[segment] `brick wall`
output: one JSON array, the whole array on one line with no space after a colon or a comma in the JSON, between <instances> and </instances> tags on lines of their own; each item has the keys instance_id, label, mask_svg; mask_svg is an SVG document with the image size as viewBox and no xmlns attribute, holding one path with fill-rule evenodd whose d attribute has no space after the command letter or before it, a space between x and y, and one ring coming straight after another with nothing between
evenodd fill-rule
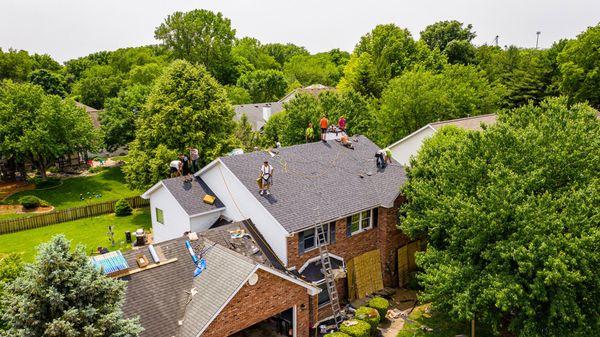
<instances>
[{"instance_id":1,"label":"brick wall","mask_svg":"<svg viewBox=\"0 0 600 337\"><path fill-rule=\"evenodd\" d=\"M242 330L297 305L297 337L308 337L310 333L310 328L317 313L313 313L313 318L310 314L310 309L313 305L309 302L317 296L308 296L306 288L302 287L269 272L258 270L258 283L252 287L246 283L209 326L201 336L206 337L225 337Z\"/></svg>"},{"instance_id":2,"label":"brick wall","mask_svg":"<svg viewBox=\"0 0 600 337\"><path fill-rule=\"evenodd\" d=\"M396 200L393 208L384 208L380 207L378 211L378 224L376 228L348 237L346 237L347 222L345 218L336 221L335 243L328 246L329 252L341 257L346 261L369 251L376 249L380 249L384 286L394 287L398 285L397 266L397 249L410 241L407 236L397 229L398 217L398 208L405 200L403 196L399 196ZM310 259L318 256L318 249L314 249L299 255L298 250L298 242L299 238L298 233L296 233L287 239L288 259L288 268L295 267L299 269Z\"/></svg>"}]
</instances>

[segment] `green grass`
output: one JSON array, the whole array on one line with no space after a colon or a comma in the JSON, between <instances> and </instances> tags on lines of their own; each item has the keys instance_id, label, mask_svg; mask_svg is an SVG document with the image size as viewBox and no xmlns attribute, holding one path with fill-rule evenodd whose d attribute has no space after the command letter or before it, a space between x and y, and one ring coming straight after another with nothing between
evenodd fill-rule
<instances>
[{"instance_id":1,"label":"green grass","mask_svg":"<svg viewBox=\"0 0 600 337\"><path fill-rule=\"evenodd\" d=\"M151 224L149 208L139 209L134 211L133 215L124 217L117 217L113 214L78 220L9 234L0 235L0 256L12 253L16 253L21 254L23 259L28 262L32 261L37 251L36 248L39 244L47 241L53 236L57 234L63 234L72 241L73 246L79 243L84 244L88 253L100 246L106 247L110 250L115 250L119 249L126 250L131 246L125 243L125 236L124 232L128 230L132 232L139 228L150 228ZM115 239L115 247L111 247L107 234L109 225L112 225Z\"/></svg>"},{"instance_id":2,"label":"green grass","mask_svg":"<svg viewBox=\"0 0 600 337\"><path fill-rule=\"evenodd\" d=\"M16 204L19 198L26 195L34 195L46 201L58 210L81 206L88 204L114 200L141 194L141 191L131 190L126 186L123 174L120 167L112 167L104 170L97 175L64 179L61 185L57 187L48 189L38 189L19 192L12 195L6 199L6 202ZM3 215L0 219L23 217L12 215ZM83 194L85 200L80 200L80 194ZM94 197L98 194L102 196L98 198Z\"/></svg>"},{"instance_id":3,"label":"green grass","mask_svg":"<svg viewBox=\"0 0 600 337\"><path fill-rule=\"evenodd\" d=\"M397 337L453 337L462 334L470 336L470 322L464 322L460 323L454 322L445 314L438 312L434 312L426 315L425 310L428 305L423 305L418 307L409 315L409 319L415 321L415 323L405 323L404 327L397 335ZM476 329L476 337L492 337L494 336L490 329L477 324ZM428 332L421 329L422 326L426 326L434 330L432 332Z\"/></svg>"}]
</instances>

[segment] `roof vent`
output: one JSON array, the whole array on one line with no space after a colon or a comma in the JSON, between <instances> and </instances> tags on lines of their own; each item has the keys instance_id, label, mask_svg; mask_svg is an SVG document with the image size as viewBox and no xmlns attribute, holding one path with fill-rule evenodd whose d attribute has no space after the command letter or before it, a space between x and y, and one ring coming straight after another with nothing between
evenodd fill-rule
<instances>
[{"instance_id":1,"label":"roof vent","mask_svg":"<svg viewBox=\"0 0 600 337\"><path fill-rule=\"evenodd\" d=\"M256 285L258 281L258 275L255 273L249 276L248 283L250 286Z\"/></svg>"}]
</instances>

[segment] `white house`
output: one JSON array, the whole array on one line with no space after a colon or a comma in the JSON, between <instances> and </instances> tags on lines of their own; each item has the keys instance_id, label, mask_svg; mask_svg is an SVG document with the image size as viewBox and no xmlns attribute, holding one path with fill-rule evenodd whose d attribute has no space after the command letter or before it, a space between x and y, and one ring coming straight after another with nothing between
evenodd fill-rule
<instances>
[{"instance_id":1,"label":"white house","mask_svg":"<svg viewBox=\"0 0 600 337\"><path fill-rule=\"evenodd\" d=\"M445 121L436 122L428 124L400 140L392 144L388 148L391 150L393 158L403 165L410 165L410 158L418 153L424 141L444 126L451 125L468 130L481 130L481 124L491 125L495 123L497 116L494 114L488 114Z\"/></svg>"}]
</instances>

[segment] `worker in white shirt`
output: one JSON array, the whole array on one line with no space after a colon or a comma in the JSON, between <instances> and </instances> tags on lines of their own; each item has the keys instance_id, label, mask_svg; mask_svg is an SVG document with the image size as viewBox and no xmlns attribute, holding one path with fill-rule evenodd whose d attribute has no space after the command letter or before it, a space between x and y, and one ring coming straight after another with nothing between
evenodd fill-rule
<instances>
[{"instance_id":1,"label":"worker in white shirt","mask_svg":"<svg viewBox=\"0 0 600 337\"><path fill-rule=\"evenodd\" d=\"M272 166L267 162L269 161L264 161L264 162L260 169L260 178L261 180L259 185L260 191L260 195L270 195L270 194L269 190L272 184L273 170L274 170Z\"/></svg>"},{"instance_id":2,"label":"worker in white shirt","mask_svg":"<svg viewBox=\"0 0 600 337\"><path fill-rule=\"evenodd\" d=\"M181 173L182 166L182 162L179 160L174 160L172 161L171 161L169 166L170 168L170 174L172 178L179 176Z\"/></svg>"}]
</instances>

